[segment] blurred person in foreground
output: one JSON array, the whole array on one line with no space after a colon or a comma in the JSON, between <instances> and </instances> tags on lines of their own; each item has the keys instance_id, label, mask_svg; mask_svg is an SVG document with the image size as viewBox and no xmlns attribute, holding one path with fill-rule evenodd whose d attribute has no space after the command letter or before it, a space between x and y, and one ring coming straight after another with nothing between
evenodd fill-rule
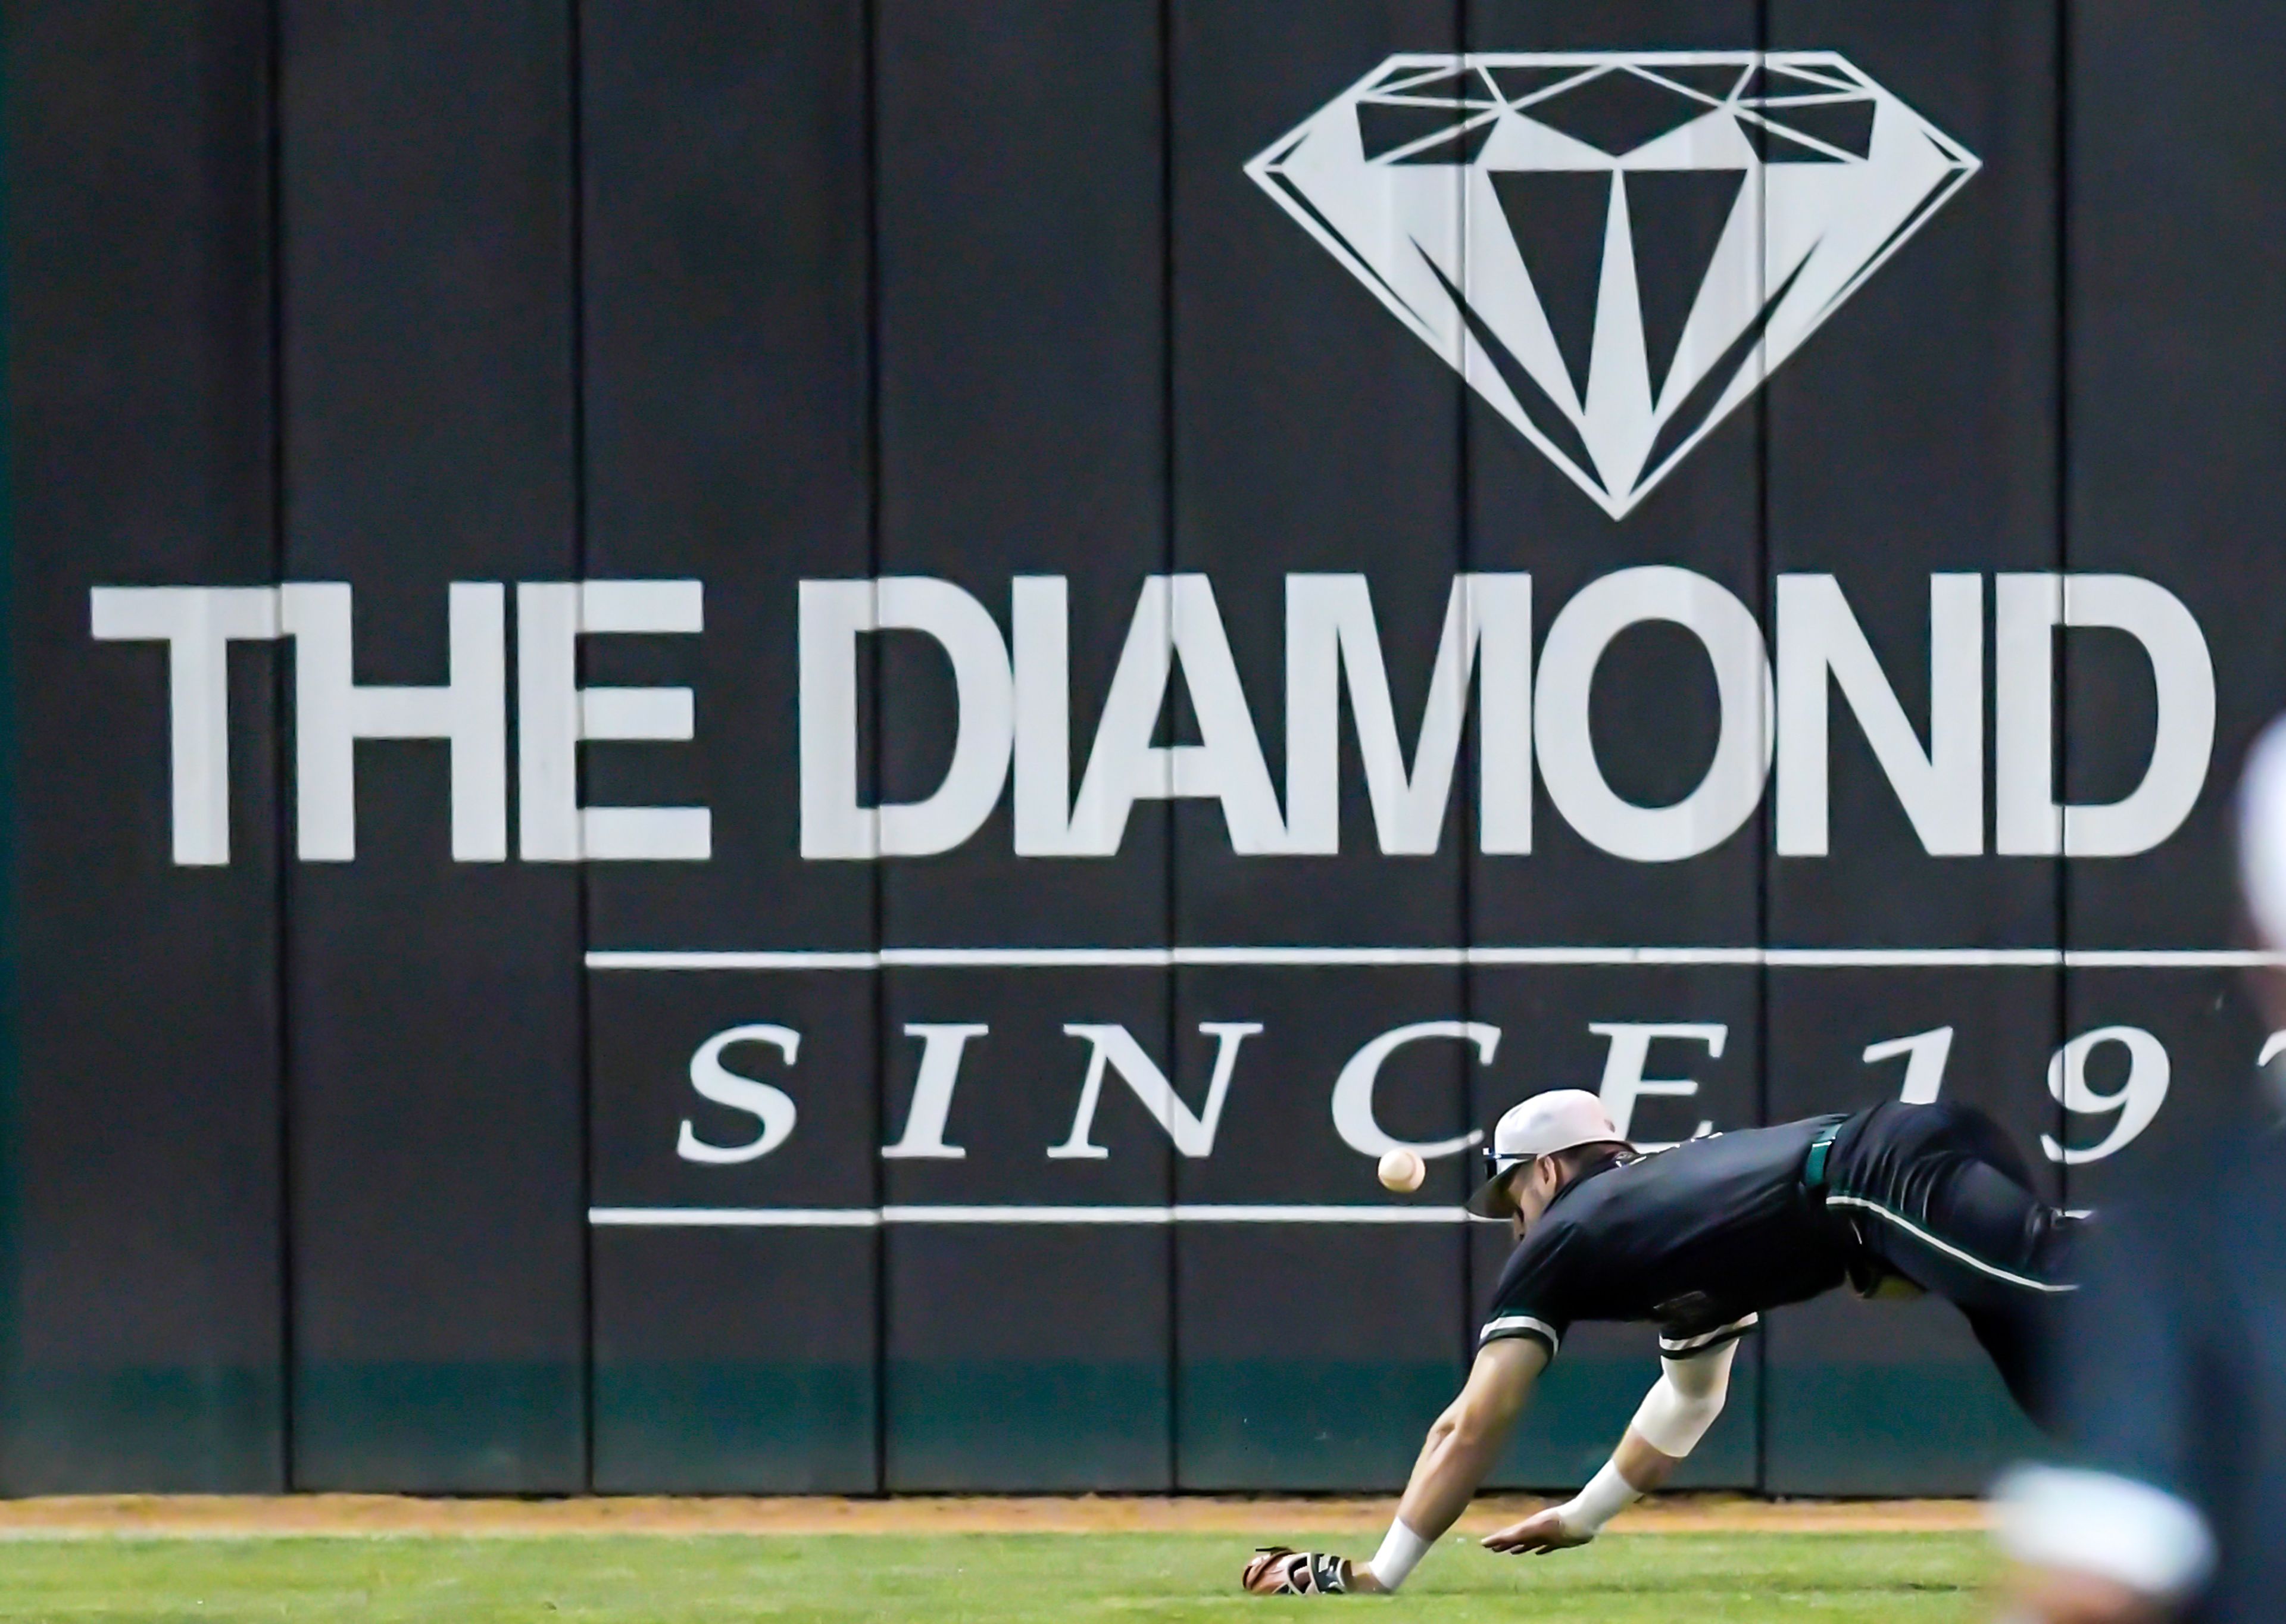
<instances>
[{"instance_id":1,"label":"blurred person in foreground","mask_svg":"<svg viewBox=\"0 0 2286 1624\"><path fill-rule=\"evenodd\" d=\"M2273 1068L2267 1116L2246 1134L2214 1136L2192 1166L2176 1169L2162 1196L2107 1209L2080 1250L2081 1293L2069 1308L2058 1363L2060 1411L2071 1465L2018 1469L1998 1486L1998 1533L2018 1568L2008 1624L2147 1624L2173 1618L2216 1624L2286 1620L2286 1130L2278 1123L2280 1074ZM2251 751L2239 800L2240 880L2254 939L2270 952L2286 951L2286 718L2280 719ZM2286 970L2253 971L2255 1001L2274 1033L2286 1027Z\"/></svg>"}]
</instances>

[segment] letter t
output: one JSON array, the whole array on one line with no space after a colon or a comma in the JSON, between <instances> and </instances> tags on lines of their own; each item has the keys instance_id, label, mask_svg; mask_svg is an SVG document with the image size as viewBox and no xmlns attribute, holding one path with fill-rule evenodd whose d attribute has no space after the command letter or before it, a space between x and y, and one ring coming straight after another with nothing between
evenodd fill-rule
<instances>
[{"instance_id":1,"label":"letter t","mask_svg":"<svg viewBox=\"0 0 2286 1624\"><path fill-rule=\"evenodd\" d=\"M272 641L280 635L278 592L272 587L98 587L91 589L91 634L99 641L164 641L169 651L173 861L179 865L225 865L230 862L227 643L233 641Z\"/></svg>"}]
</instances>

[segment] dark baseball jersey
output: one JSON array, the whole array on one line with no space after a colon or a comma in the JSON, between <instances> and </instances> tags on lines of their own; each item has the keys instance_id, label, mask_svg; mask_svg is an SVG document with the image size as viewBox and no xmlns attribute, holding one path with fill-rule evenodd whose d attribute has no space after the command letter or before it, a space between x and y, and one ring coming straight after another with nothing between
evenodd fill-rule
<instances>
[{"instance_id":1,"label":"dark baseball jersey","mask_svg":"<svg viewBox=\"0 0 2286 1624\"><path fill-rule=\"evenodd\" d=\"M1553 1354L1574 1320L1648 1321L1659 1326L1662 1352L1683 1356L1719 1346L1753 1327L1759 1311L1807 1299L1842 1283L1849 1258L1849 1233L1831 1221L1803 1189L1804 1163L1818 1132L1849 1120L1838 1115L1693 1139L1663 1151L1585 1171L1560 1192L1505 1265L1478 1345L1511 1336L1539 1339Z\"/></svg>"}]
</instances>

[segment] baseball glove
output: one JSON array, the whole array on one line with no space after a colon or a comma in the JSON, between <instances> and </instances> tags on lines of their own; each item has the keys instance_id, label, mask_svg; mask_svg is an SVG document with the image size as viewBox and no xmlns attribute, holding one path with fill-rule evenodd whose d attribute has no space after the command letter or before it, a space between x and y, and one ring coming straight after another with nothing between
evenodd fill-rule
<instances>
[{"instance_id":1,"label":"baseball glove","mask_svg":"<svg viewBox=\"0 0 2286 1624\"><path fill-rule=\"evenodd\" d=\"M1347 1590L1345 1559L1329 1554L1297 1551L1285 1546L1257 1548L1242 1573L1242 1585L1248 1593L1261 1596L1343 1594Z\"/></svg>"}]
</instances>

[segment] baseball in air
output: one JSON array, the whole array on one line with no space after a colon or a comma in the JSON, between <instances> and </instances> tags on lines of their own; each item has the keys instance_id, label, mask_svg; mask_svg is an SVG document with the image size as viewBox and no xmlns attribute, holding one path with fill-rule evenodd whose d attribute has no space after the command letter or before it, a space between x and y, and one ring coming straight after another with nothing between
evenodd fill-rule
<instances>
[{"instance_id":1,"label":"baseball in air","mask_svg":"<svg viewBox=\"0 0 2286 1624\"><path fill-rule=\"evenodd\" d=\"M1409 1148L1399 1147L1383 1154L1378 1163L1378 1178L1383 1186L1394 1192L1407 1193L1418 1190L1424 1181L1426 1173L1425 1163L1417 1152Z\"/></svg>"}]
</instances>

